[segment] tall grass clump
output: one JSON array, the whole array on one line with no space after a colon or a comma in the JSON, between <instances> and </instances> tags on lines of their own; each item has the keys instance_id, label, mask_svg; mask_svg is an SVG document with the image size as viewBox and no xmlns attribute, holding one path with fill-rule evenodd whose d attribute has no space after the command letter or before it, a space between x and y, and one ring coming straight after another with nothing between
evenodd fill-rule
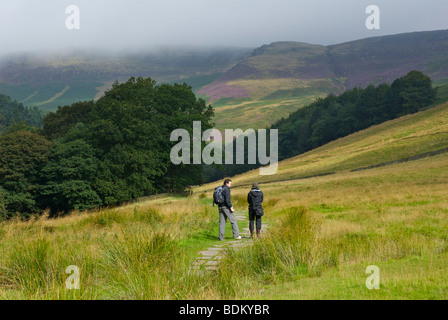
<instances>
[{"instance_id":1,"label":"tall grass clump","mask_svg":"<svg viewBox=\"0 0 448 320\"><path fill-rule=\"evenodd\" d=\"M136 221L146 223L151 225L155 225L162 222L163 221L163 217L159 212L157 209L153 208L150 207L143 211L139 210L135 207L134 210L133 219Z\"/></svg>"},{"instance_id":2,"label":"tall grass clump","mask_svg":"<svg viewBox=\"0 0 448 320\"><path fill-rule=\"evenodd\" d=\"M239 194L237 193L232 195L232 204L236 207L240 208L244 208L248 206L247 198L247 194Z\"/></svg>"},{"instance_id":3,"label":"tall grass clump","mask_svg":"<svg viewBox=\"0 0 448 320\"><path fill-rule=\"evenodd\" d=\"M84 226L89 224L95 227L110 227L114 224L123 224L128 221L128 217L120 212L116 210L112 209L103 209L105 210L100 210L90 215L81 222Z\"/></svg>"},{"instance_id":4,"label":"tall grass clump","mask_svg":"<svg viewBox=\"0 0 448 320\"><path fill-rule=\"evenodd\" d=\"M99 297L100 293L96 277L96 261L94 256L86 243L80 249L81 244L72 247L70 243L60 244L64 240L58 239L60 243L56 243L43 237L40 237L21 244L13 246L10 257L2 257L5 259L0 267L5 278L8 279L10 287L21 292L26 297L32 299L94 299ZM70 290L66 285L67 278L71 275L65 271L70 266L77 266L80 271L80 280L81 284L79 290Z\"/></svg>"},{"instance_id":5,"label":"tall grass clump","mask_svg":"<svg viewBox=\"0 0 448 320\"><path fill-rule=\"evenodd\" d=\"M275 282L276 279L288 279L313 272L320 264L315 260L319 258L319 246L318 239L321 223L322 221L302 207L291 207L281 211L282 219L277 229L270 231L269 235L254 242L253 246L248 247L236 252L232 250L227 251L226 260L221 265L220 271L224 273L229 272L238 272L247 276L259 278L267 283Z\"/></svg>"},{"instance_id":6,"label":"tall grass clump","mask_svg":"<svg viewBox=\"0 0 448 320\"><path fill-rule=\"evenodd\" d=\"M114 299L169 299L173 296L171 291L173 276L177 269L184 270L184 261L182 253L177 244L171 236L162 232L157 232L153 233L143 229L124 234L122 239L112 242L104 242L104 258L101 265L102 271L104 275L108 280L108 291Z\"/></svg>"}]
</instances>

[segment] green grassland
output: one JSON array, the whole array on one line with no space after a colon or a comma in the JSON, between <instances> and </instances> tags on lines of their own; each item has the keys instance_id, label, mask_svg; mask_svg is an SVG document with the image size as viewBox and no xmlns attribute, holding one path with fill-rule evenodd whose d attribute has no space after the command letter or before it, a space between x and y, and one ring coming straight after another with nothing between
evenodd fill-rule
<instances>
[{"instance_id":1,"label":"green grassland","mask_svg":"<svg viewBox=\"0 0 448 320\"><path fill-rule=\"evenodd\" d=\"M303 106L309 104L314 101L315 97L306 96L301 98L282 99L258 101L243 101L239 103L232 102L228 105L214 105L215 109L215 128L222 130L232 128L239 128L244 130L249 128L256 129L263 129L272 125L274 122L282 117L288 117L290 113L294 112L299 106Z\"/></svg>"},{"instance_id":2,"label":"green grassland","mask_svg":"<svg viewBox=\"0 0 448 320\"><path fill-rule=\"evenodd\" d=\"M276 121L284 117L286 118L291 113L302 107L311 103L320 97L325 97L334 90L333 80L305 81L294 79L262 79L258 80L246 80L229 82L228 84L238 86L244 88L249 94L250 98L223 98L211 104L215 109L216 129L236 128L247 129L247 128L262 129L270 126Z\"/></svg>"},{"instance_id":3,"label":"green grassland","mask_svg":"<svg viewBox=\"0 0 448 320\"><path fill-rule=\"evenodd\" d=\"M446 264L448 253L448 152L441 152L409 160L413 156L448 148L448 103L378 125L333 142L307 153L281 162L277 175L261 177L256 170L233 177L232 200L236 210L246 211L247 184L258 181L265 195L263 220L271 225L269 232L249 246L236 251L228 249L216 272L204 274L189 269L198 252L218 243L218 221L217 208L211 206L212 188L221 182L195 187L192 197L164 196L145 199L115 208L106 208L88 212L75 212L65 217L50 220L40 217L24 222L16 220L0 223L0 299L448 299ZM79 290L68 290L64 284L68 276L65 271L69 265L79 266L81 274ZM366 267L376 265L380 271L380 288L369 290L366 286ZM380 167L356 171L351 170L401 159L405 160ZM330 171L331 175L308 178L303 177ZM247 227L247 222L242 221L239 228ZM231 237L229 224L226 237Z\"/></svg>"}]
</instances>

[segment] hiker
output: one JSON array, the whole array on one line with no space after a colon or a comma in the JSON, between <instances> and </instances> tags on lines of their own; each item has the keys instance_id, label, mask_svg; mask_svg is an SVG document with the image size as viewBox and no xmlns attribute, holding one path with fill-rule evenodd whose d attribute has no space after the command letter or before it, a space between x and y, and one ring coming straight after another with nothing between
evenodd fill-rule
<instances>
[{"instance_id":1,"label":"hiker","mask_svg":"<svg viewBox=\"0 0 448 320\"><path fill-rule=\"evenodd\" d=\"M216 196L218 198L222 197L222 200L217 201L219 209L219 240L222 241L224 240L225 229L227 218L230 220L231 225L234 239L241 239L241 236L239 236L239 229L234 211L235 211L231 203L231 198L230 191L231 183L232 183L230 179L225 179L223 187L217 187L216 190L222 194ZM215 199L215 194L213 198Z\"/></svg>"},{"instance_id":2,"label":"hiker","mask_svg":"<svg viewBox=\"0 0 448 320\"><path fill-rule=\"evenodd\" d=\"M251 238L253 238L254 230L254 223L256 218L256 233L258 238L261 238L262 216L264 215L264 211L262 207L263 197L263 192L260 190L257 182L254 182L250 191L247 196L247 200L249 204L249 227Z\"/></svg>"}]
</instances>

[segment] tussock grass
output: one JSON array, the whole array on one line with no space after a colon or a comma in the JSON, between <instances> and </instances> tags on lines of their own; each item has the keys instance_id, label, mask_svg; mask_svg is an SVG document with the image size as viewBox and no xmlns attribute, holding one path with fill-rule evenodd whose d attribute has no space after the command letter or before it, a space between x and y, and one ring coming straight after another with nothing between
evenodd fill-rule
<instances>
[{"instance_id":1,"label":"tussock grass","mask_svg":"<svg viewBox=\"0 0 448 320\"><path fill-rule=\"evenodd\" d=\"M379 230L373 231L368 228L357 228L352 231L347 230L338 232L328 232L328 225L325 229L325 221L322 216L311 212L303 207L291 207L277 212L280 221L277 228L265 237L255 242L253 246L237 251L229 250L220 271L228 276L236 275L240 278L247 278L255 283L270 284L277 284L310 277L318 277L335 267L357 264L369 265L374 261L387 261L391 259L400 259L411 256L419 256L442 253L447 251L448 247L446 239L428 237L412 232L405 232L400 228L396 228L385 234Z\"/></svg>"},{"instance_id":2,"label":"tussock grass","mask_svg":"<svg viewBox=\"0 0 448 320\"><path fill-rule=\"evenodd\" d=\"M170 199L168 205L158 200L153 202L145 202L114 209L104 209L80 213L75 212L67 217L51 220L41 218L28 221L12 221L0 224L1 241L0 246L0 298L41 299L178 299L190 297L210 297L210 292L206 293L208 284L211 280L190 272L189 267L195 255L182 242L190 236L209 228L216 218L214 209L207 205L202 205L190 199ZM64 272L69 265L74 265L80 268L80 290L67 290L65 282L69 275Z\"/></svg>"}]
</instances>

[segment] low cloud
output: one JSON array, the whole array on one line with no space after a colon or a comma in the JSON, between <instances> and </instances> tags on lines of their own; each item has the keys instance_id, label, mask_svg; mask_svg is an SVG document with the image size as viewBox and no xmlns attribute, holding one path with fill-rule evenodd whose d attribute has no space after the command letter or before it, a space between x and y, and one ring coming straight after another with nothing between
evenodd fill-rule
<instances>
[{"instance_id":1,"label":"low cloud","mask_svg":"<svg viewBox=\"0 0 448 320\"><path fill-rule=\"evenodd\" d=\"M384 0L371 1L357 0L324 1L320 0L230 0L226 1L210 0L135 0L131 1L115 0L38 0L14 0L0 3L0 54L20 52L56 52L78 49L102 49L110 51L133 51L166 46L227 46L256 47L276 41L296 41L327 45L373 36L416 31L448 29L448 20L446 16L448 5L447 0L418 1L398 0L394 1ZM377 5L381 11L381 30L368 30L365 26L366 15L365 10L371 4ZM70 5L76 5L80 10L80 30L70 30L66 29L66 8Z\"/></svg>"}]
</instances>

